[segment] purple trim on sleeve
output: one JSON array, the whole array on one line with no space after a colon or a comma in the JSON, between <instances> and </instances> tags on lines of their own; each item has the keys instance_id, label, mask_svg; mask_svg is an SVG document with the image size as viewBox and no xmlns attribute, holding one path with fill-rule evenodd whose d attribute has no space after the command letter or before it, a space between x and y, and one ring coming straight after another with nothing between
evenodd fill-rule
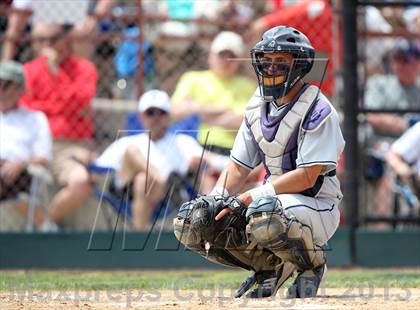
<instances>
[{"instance_id":1,"label":"purple trim on sleeve","mask_svg":"<svg viewBox=\"0 0 420 310\"><path fill-rule=\"evenodd\" d=\"M311 110L306 117L304 121L302 126L304 130L312 130L316 128L331 112L331 108L327 101L323 100L324 99L319 99Z\"/></svg>"}]
</instances>

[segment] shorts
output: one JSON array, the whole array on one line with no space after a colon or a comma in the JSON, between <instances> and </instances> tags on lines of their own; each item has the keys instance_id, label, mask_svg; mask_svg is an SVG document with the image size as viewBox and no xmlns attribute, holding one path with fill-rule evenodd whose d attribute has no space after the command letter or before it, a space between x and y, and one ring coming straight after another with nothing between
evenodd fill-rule
<instances>
[{"instance_id":1,"label":"shorts","mask_svg":"<svg viewBox=\"0 0 420 310\"><path fill-rule=\"evenodd\" d=\"M68 179L70 174L80 169L85 170L85 167L79 162L73 159L76 158L88 165L89 160L90 152L88 148L88 143L84 142L64 141L54 141L53 146L53 157L52 170L54 178L55 178L61 187L67 185Z\"/></svg>"}]
</instances>

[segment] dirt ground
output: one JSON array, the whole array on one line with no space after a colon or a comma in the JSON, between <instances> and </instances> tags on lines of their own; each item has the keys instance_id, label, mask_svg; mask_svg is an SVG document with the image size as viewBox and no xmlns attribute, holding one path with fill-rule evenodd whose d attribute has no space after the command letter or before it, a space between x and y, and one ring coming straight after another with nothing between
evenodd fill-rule
<instances>
[{"instance_id":1,"label":"dirt ground","mask_svg":"<svg viewBox=\"0 0 420 310\"><path fill-rule=\"evenodd\" d=\"M383 310L394 309L416 310L420 308L420 289L372 288L355 288L329 289L321 288L316 298L299 300L295 299L288 299L284 297L285 290L280 290L275 298L271 298L260 300L254 300L245 298L237 299L232 298L233 289L220 289L210 290L157 290L149 289L110 291L75 291L25 292L0 292L0 309L81 309L85 308L116 309L177 309L186 309L213 310L217 308L224 309L343 309L379 309Z\"/></svg>"}]
</instances>

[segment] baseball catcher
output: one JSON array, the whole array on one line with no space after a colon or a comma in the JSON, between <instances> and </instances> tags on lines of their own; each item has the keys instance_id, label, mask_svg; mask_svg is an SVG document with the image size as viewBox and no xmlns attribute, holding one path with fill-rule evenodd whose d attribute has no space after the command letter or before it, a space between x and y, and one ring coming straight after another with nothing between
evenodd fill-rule
<instances>
[{"instance_id":1,"label":"baseball catcher","mask_svg":"<svg viewBox=\"0 0 420 310\"><path fill-rule=\"evenodd\" d=\"M303 82L303 77L311 70L314 60L314 49L305 35L292 27L279 26L266 31L261 40L251 50L252 64L256 73L259 87L248 103L243 121L231 152L231 160L221 175L210 196L202 196L182 205L174 224L175 235L184 245L208 259L226 265L239 267L252 271L252 275L245 280L235 294L239 297L256 285L246 296L256 298L272 296L289 277L297 274L287 293L290 298L315 297L326 268L323 247L337 229L340 215L338 207L342 197L335 169L344 144L337 113L329 101L316 86ZM248 173L262 162L266 171L264 184L245 192L240 193Z\"/></svg>"}]
</instances>

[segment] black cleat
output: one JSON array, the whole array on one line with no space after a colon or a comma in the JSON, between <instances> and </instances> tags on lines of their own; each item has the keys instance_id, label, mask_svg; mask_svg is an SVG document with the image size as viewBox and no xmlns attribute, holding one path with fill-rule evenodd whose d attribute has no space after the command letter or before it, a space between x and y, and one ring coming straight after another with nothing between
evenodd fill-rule
<instances>
[{"instance_id":1,"label":"black cleat","mask_svg":"<svg viewBox=\"0 0 420 310\"><path fill-rule=\"evenodd\" d=\"M276 271L260 271L255 274L256 278L257 287L251 291L245 296L248 298L265 298L273 296L277 292L276 288L277 280L278 280L277 273Z\"/></svg>"},{"instance_id":2,"label":"black cleat","mask_svg":"<svg viewBox=\"0 0 420 310\"><path fill-rule=\"evenodd\" d=\"M235 298L239 298L240 297L252 287L256 282L255 272L254 274L248 277L242 282L240 286L237 290L234 295Z\"/></svg>"},{"instance_id":3,"label":"black cleat","mask_svg":"<svg viewBox=\"0 0 420 310\"><path fill-rule=\"evenodd\" d=\"M322 279L327 269L325 264L322 265L311 270L307 270L299 273L292 285L287 292L287 298L308 298L315 297L316 295Z\"/></svg>"},{"instance_id":4,"label":"black cleat","mask_svg":"<svg viewBox=\"0 0 420 310\"><path fill-rule=\"evenodd\" d=\"M236 292L234 296L237 298L243 296L255 283L258 286L255 288L246 295L247 298L265 298L273 296L277 293L278 288L293 274L296 269L294 265L287 262L282 264L278 270L259 271L255 273L244 281Z\"/></svg>"}]
</instances>

